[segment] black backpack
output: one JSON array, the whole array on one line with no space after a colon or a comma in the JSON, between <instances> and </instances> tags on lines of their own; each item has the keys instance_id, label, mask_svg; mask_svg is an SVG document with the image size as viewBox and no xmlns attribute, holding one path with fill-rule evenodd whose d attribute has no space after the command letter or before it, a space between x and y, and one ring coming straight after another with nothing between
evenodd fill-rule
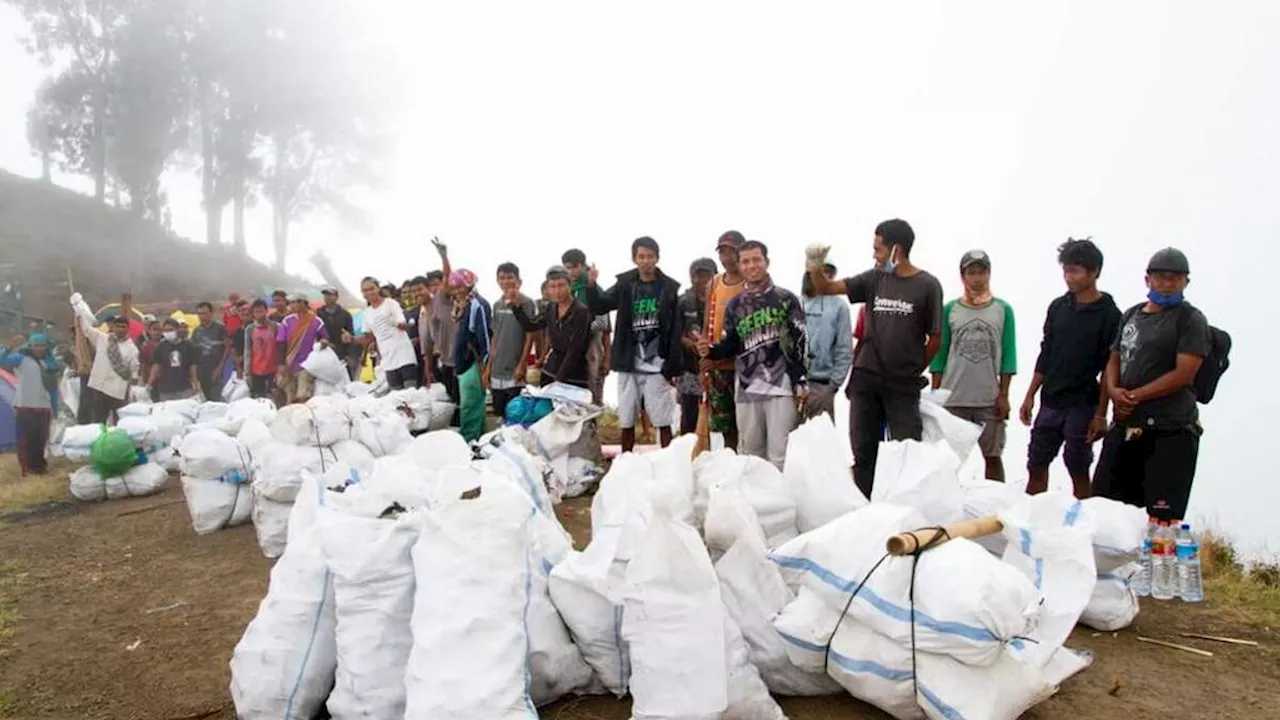
<instances>
[{"instance_id":1,"label":"black backpack","mask_svg":"<svg viewBox=\"0 0 1280 720\"><path fill-rule=\"evenodd\" d=\"M1232 345L1231 336L1225 331L1211 325L1208 328L1210 336L1210 348L1192 383L1192 388L1199 404L1208 404L1214 398L1218 384L1230 365L1229 355ZM1146 304L1140 303L1124 313L1122 325ZM1186 303L1182 303L1180 307L1191 307Z\"/></svg>"}]
</instances>

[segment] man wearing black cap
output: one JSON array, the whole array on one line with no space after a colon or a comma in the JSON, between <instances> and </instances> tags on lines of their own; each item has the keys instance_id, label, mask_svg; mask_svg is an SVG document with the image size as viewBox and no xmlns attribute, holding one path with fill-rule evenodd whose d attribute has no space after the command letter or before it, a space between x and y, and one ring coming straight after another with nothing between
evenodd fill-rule
<instances>
[{"instance_id":1,"label":"man wearing black cap","mask_svg":"<svg viewBox=\"0 0 1280 720\"><path fill-rule=\"evenodd\" d=\"M716 263L709 258L699 258L690 265L691 286L679 299L677 309L681 317L684 330L682 344L685 350L684 371L678 384L681 417L680 432L684 434L695 432L699 406L702 394L702 387L697 370L699 362L697 351L697 340L702 332L709 286L717 271Z\"/></svg>"},{"instance_id":2,"label":"man wearing black cap","mask_svg":"<svg viewBox=\"0 0 1280 720\"><path fill-rule=\"evenodd\" d=\"M1193 385L1198 371L1211 350L1212 342L1206 316L1183 299L1189 280L1189 261L1181 251L1168 247L1156 253L1149 262L1145 281L1149 289L1147 301L1129 309L1124 315L1107 366L1104 383L1113 405L1113 422L1105 438L1093 485L1094 494L1146 508L1150 515L1165 522L1184 519L1195 472L1201 428L1198 417L1197 398Z\"/></svg>"},{"instance_id":3,"label":"man wearing black cap","mask_svg":"<svg viewBox=\"0 0 1280 720\"><path fill-rule=\"evenodd\" d=\"M359 361L362 353L357 343L344 342L342 338L354 336L354 327L352 315L340 305L338 288L330 285L322 287L323 304L317 314L324 326L332 348L338 357L347 365L349 375L353 380L358 377Z\"/></svg>"},{"instance_id":4,"label":"man wearing black cap","mask_svg":"<svg viewBox=\"0 0 1280 720\"><path fill-rule=\"evenodd\" d=\"M985 460L987 479L1004 482L1004 472L1001 456L1005 445L1006 425L1010 410L1009 391L1012 378L1016 371L1016 345L1014 313L1010 305L990 293L990 259L983 250L971 250L963 255L960 262L960 273L964 289L962 297L947 303L943 309L940 347L931 364L933 389L944 388L950 392L945 405L951 414L983 427L978 444Z\"/></svg>"},{"instance_id":5,"label":"man wearing black cap","mask_svg":"<svg viewBox=\"0 0 1280 720\"><path fill-rule=\"evenodd\" d=\"M869 307L866 325L865 350L858 353L849 384L851 442L855 460L854 481L866 496L871 497L877 455L885 424L892 440L921 439L923 428L919 410L919 392L927 382L922 374L937 352L941 342L942 290L937 278L912 264L910 258L915 238L913 228L904 220L892 219L880 223L875 230L873 245L875 268L843 280L828 280L823 271L829 246L814 245L806 249L806 268L814 285L815 295L846 295L851 303L866 303Z\"/></svg>"}]
</instances>

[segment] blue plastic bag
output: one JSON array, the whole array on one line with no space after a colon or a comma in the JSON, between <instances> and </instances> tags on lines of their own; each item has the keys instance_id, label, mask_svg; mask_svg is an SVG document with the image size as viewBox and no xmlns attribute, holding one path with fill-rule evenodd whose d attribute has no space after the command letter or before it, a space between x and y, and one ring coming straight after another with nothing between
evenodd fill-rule
<instances>
[{"instance_id":1,"label":"blue plastic bag","mask_svg":"<svg viewBox=\"0 0 1280 720\"><path fill-rule=\"evenodd\" d=\"M537 422L551 413L553 409L553 404L551 400L546 398L534 398L522 395L511 400L506 407L504 422L509 425L519 425L527 427Z\"/></svg>"}]
</instances>

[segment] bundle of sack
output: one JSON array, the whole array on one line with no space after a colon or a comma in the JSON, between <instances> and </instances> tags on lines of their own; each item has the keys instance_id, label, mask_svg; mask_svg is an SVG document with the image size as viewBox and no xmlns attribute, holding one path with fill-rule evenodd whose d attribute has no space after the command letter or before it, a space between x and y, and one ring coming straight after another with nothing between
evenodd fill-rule
<instances>
[{"instance_id":1,"label":"bundle of sack","mask_svg":"<svg viewBox=\"0 0 1280 720\"><path fill-rule=\"evenodd\" d=\"M404 452L377 458L367 473L339 464L321 474L306 472L288 524L290 540L272 572L268 593L233 653L231 690L238 718L311 718L325 706L333 717L452 717L523 718L536 715L535 707L591 685L591 673L550 600L546 577L570 550L570 538L552 514L546 487L534 476L539 463L513 446L488 458L474 459L472 449L454 432L419 435Z\"/></svg>"},{"instance_id":2,"label":"bundle of sack","mask_svg":"<svg viewBox=\"0 0 1280 720\"><path fill-rule=\"evenodd\" d=\"M122 429L112 429L99 425L86 425L67 428L63 434L63 448L70 442L69 459L90 463L70 474L69 491L78 500L89 502L149 495L160 491L168 479L168 472L157 463L151 462L145 451L129 432Z\"/></svg>"},{"instance_id":3,"label":"bundle of sack","mask_svg":"<svg viewBox=\"0 0 1280 720\"><path fill-rule=\"evenodd\" d=\"M589 390L561 383L554 383L541 387L526 387L518 398L509 405L503 431L521 438L551 466L558 488L558 497L571 498L585 494L598 485L603 476L605 464L596 423L603 411L601 407L592 404Z\"/></svg>"}]
</instances>

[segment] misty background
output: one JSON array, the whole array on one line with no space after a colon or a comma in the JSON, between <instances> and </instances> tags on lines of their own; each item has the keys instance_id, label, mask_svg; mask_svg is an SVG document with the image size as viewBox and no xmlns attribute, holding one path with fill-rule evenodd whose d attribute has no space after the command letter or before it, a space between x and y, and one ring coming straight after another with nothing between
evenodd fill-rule
<instances>
[{"instance_id":1,"label":"misty background","mask_svg":"<svg viewBox=\"0 0 1280 720\"><path fill-rule=\"evenodd\" d=\"M629 269L628 243L641 234L660 241L664 271L686 283L689 261L713 253L715 237L731 227L770 245L775 280L798 291L805 244L826 243L843 276L870 267L873 226L889 216L907 219L918 233L913 261L941 278L949 298L960 292L957 263L964 250L980 246L993 257L993 290L1016 308L1020 370L1011 399L1018 406L1034 362L1047 303L1064 290L1054 248L1068 236L1092 236L1107 256L1100 284L1123 308L1142 299L1145 260L1169 244L1187 252L1193 266L1188 298L1234 337L1233 364L1213 404L1200 408L1205 430L1190 514L1240 540L1246 552L1280 551L1279 488L1273 477L1277 395L1266 383L1265 362L1280 349L1263 322L1278 260L1275 191L1280 185L1280 45L1280 5L1266 0L1226 2L910 3L656 2L627 7L588 2L514 3L197 0L105 0L101 3L0 1L0 168L63 185L121 206L196 242L240 243L253 258L315 278L309 257L322 250L348 287L368 273L396 283L439 266L429 237L448 242L455 266L476 270L484 295L496 298L495 265L508 259L523 268L528 293L565 248L581 247L606 276ZM1014 420L1004 458L1011 482L1024 484L1027 431ZM78 22L58 24L66 6L84 11ZM110 142L95 155L96 126ZM1053 483L1067 483L1059 461ZM102 38L113 50L103 65Z\"/></svg>"}]
</instances>

